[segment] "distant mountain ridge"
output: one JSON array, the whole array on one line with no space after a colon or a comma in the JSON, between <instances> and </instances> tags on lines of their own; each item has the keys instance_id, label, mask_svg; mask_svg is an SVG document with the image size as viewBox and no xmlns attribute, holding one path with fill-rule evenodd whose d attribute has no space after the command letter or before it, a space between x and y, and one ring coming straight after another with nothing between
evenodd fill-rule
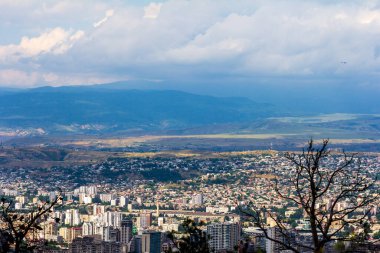
<instances>
[{"instance_id":1,"label":"distant mountain ridge","mask_svg":"<svg viewBox=\"0 0 380 253\"><path fill-rule=\"evenodd\" d=\"M0 93L0 127L7 128L40 128L48 132L105 132L131 129L152 130L186 128L196 126L218 124L248 122L274 115L274 107L268 104L257 103L247 98L235 97L217 97L194 94L171 90L136 90L105 88L105 86L66 86L57 88L49 87L44 87L32 89Z\"/></svg>"}]
</instances>

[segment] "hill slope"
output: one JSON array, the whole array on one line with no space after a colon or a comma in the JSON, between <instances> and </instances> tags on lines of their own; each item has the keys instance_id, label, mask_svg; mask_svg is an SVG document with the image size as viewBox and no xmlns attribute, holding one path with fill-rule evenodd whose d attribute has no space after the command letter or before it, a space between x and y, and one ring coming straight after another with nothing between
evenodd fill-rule
<instances>
[{"instance_id":1,"label":"hill slope","mask_svg":"<svg viewBox=\"0 0 380 253\"><path fill-rule=\"evenodd\" d=\"M23 128L41 128L50 132L85 132L98 131L105 132L137 128L144 130L152 130L185 128L195 126L215 124L247 122L273 114L271 105L256 103L246 98L220 98L209 96L204 96L175 91L147 91L129 90L99 89L95 87L85 87L67 87L55 88L47 87L11 93L0 94L0 127Z\"/></svg>"}]
</instances>

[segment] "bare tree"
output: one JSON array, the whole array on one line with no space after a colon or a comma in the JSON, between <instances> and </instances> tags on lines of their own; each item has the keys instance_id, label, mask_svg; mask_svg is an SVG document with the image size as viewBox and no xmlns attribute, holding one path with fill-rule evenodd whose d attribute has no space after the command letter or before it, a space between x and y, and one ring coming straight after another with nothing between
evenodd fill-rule
<instances>
[{"instance_id":1,"label":"bare tree","mask_svg":"<svg viewBox=\"0 0 380 253\"><path fill-rule=\"evenodd\" d=\"M371 178L361 164L360 160L355 155L342 152L339 156L331 153L328 147L329 140L323 140L321 145L315 145L312 139L301 153L285 153L285 156L293 166L283 175L277 177L273 186L278 197L300 207L308 221L312 239L311 244L298 240L297 231L291 228L280 214L272 212L270 208L255 206L242 210L245 215L252 219L257 226L262 230L265 237L283 248L298 252L308 251L318 253L323 252L327 244L333 241L362 241L367 239L368 215L378 199L378 190L375 185L376 178ZM281 236L272 236L265 221L265 217L274 221L276 233ZM365 227L359 232L354 232L354 228Z\"/></svg>"},{"instance_id":2,"label":"bare tree","mask_svg":"<svg viewBox=\"0 0 380 253\"><path fill-rule=\"evenodd\" d=\"M53 211L54 207L56 207L61 203L62 199L61 195L57 195L52 201L39 202L30 212L26 213L17 212L13 207L13 201L5 198L1 198L0 207L0 243L1 245L0 252L9 252L12 247L14 253L25 252L32 252L36 245L33 244L30 239L31 235L44 229L39 224L48 217L52 218L55 222L59 222L59 219L50 215Z\"/></svg>"}]
</instances>

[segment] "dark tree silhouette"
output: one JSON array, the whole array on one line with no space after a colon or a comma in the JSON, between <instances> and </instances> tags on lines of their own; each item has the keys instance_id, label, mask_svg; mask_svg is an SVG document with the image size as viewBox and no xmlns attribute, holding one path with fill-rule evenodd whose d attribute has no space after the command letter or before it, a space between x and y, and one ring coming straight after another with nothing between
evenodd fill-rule
<instances>
[{"instance_id":1,"label":"dark tree silhouette","mask_svg":"<svg viewBox=\"0 0 380 253\"><path fill-rule=\"evenodd\" d=\"M261 229L265 237L281 246L282 248L298 252L311 251L317 253L323 252L327 244L333 241L350 241L355 242L367 240L368 216L379 196L378 191L374 184L376 179L370 178L361 165L360 159L356 158L355 154L349 154L342 152L340 158L331 153L328 148L329 140L323 140L321 145L315 145L312 139L301 153L285 153L285 157L294 165L285 174L275 179L273 186L278 197L288 201L301 207L307 218L310 226L312 243L306 244L297 239L297 231L288 227L282 215L272 212L268 207L251 206L241 210L246 217L253 220L256 225ZM276 231L280 236L275 238L268 232L265 217L271 218L276 224ZM355 233L352 228L359 227L365 228L359 233ZM328 198L329 203L325 203Z\"/></svg>"},{"instance_id":2,"label":"dark tree silhouette","mask_svg":"<svg viewBox=\"0 0 380 253\"><path fill-rule=\"evenodd\" d=\"M53 208L59 206L63 198L59 194L54 200L50 201L42 202L36 205L30 212L26 213L17 212L13 207L13 201L5 198L1 198L0 207L0 244L1 242L0 252L3 253L10 252L11 248L13 252L17 253L24 252L31 252L38 246L32 242L29 237L33 234L38 232L43 229L39 224L53 212ZM52 217L56 223L60 219Z\"/></svg>"}]
</instances>

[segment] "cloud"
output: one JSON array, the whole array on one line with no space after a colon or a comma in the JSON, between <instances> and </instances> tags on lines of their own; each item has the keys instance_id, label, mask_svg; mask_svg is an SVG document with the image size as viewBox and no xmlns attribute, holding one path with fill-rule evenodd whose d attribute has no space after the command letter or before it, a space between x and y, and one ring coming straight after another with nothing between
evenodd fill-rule
<instances>
[{"instance_id":1,"label":"cloud","mask_svg":"<svg viewBox=\"0 0 380 253\"><path fill-rule=\"evenodd\" d=\"M350 19L336 19L335 14L341 11L341 6L324 6L316 3L300 4L300 6L293 6L289 4L279 3L278 5L270 4L261 6L254 12L247 15L233 13L208 28L180 47L171 49L165 53L163 59L170 61L197 64L207 62L215 65L222 61L231 73L249 75L337 75L356 73L361 74L376 71L379 61L373 55L380 33L373 30L380 25L373 11L363 8L356 10L348 6L345 10ZM347 61L351 64L341 66L340 61ZM365 22L362 17L366 17Z\"/></svg>"},{"instance_id":2,"label":"cloud","mask_svg":"<svg viewBox=\"0 0 380 253\"><path fill-rule=\"evenodd\" d=\"M18 70L24 73L38 73L38 81L57 84L70 82L66 76L72 76L75 81L91 82L90 74L97 80L114 80L127 78L184 80L187 76L204 82L203 78L211 76L215 77L228 75L232 78L249 77L305 77L316 78L335 77L350 78L354 76L377 76L380 69L380 10L378 1L311 1L291 0L287 1L267 0L239 0L231 4L231 0L171 0L146 4L132 4L128 1L51 1L44 4L36 0L30 0L27 5L22 1L0 5L5 14L0 17L0 69ZM9 36L5 36L1 31L8 31ZM11 73L12 78L7 82L18 77ZM340 64L343 60L348 64Z\"/></svg>"},{"instance_id":3,"label":"cloud","mask_svg":"<svg viewBox=\"0 0 380 253\"><path fill-rule=\"evenodd\" d=\"M45 54L49 53L58 55L63 54L73 46L75 42L82 38L84 36L84 32L80 30L75 32L71 31L66 31L59 27L50 30L45 32L36 37L32 37L30 38L26 36L22 37L19 44L13 44L0 46L0 61L6 61L10 60L12 62L16 61L22 58L28 58L37 56L41 54Z\"/></svg>"},{"instance_id":4,"label":"cloud","mask_svg":"<svg viewBox=\"0 0 380 253\"><path fill-rule=\"evenodd\" d=\"M104 23L111 17L114 15L114 10L112 9L108 10L107 10L105 14L105 17L97 22L96 21L93 25L95 29L96 28L100 26Z\"/></svg>"},{"instance_id":5,"label":"cloud","mask_svg":"<svg viewBox=\"0 0 380 253\"><path fill-rule=\"evenodd\" d=\"M40 76L39 81L40 82L35 84L44 85L56 86L67 85L73 85L94 84L98 84L115 82L119 80L119 79L111 76L105 77L99 76L97 73L75 74L68 75L64 74L48 73L44 73ZM128 76L124 76L124 80L128 80Z\"/></svg>"},{"instance_id":6,"label":"cloud","mask_svg":"<svg viewBox=\"0 0 380 253\"><path fill-rule=\"evenodd\" d=\"M144 8L144 18L151 19L156 19L159 15L161 10L162 4L160 3L150 3L149 5Z\"/></svg>"},{"instance_id":7,"label":"cloud","mask_svg":"<svg viewBox=\"0 0 380 253\"><path fill-rule=\"evenodd\" d=\"M66 75L68 74L60 74L49 72L32 71L13 69L2 69L0 72L0 83L6 86L10 86L16 88L22 88L43 86L47 85L52 86L71 85L94 84L98 84L115 82L119 80L117 77L107 76L109 77L104 77L100 76L96 73L76 74ZM123 76L123 80L127 80L130 78L127 76Z\"/></svg>"},{"instance_id":8,"label":"cloud","mask_svg":"<svg viewBox=\"0 0 380 253\"><path fill-rule=\"evenodd\" d=\"M0 70L0 83L6 86L19 87L30 87L37 83L39 79L39 74L36 72L28 73L15 69L2 69L4 70Z\"/></svg>"}]
</instances>

